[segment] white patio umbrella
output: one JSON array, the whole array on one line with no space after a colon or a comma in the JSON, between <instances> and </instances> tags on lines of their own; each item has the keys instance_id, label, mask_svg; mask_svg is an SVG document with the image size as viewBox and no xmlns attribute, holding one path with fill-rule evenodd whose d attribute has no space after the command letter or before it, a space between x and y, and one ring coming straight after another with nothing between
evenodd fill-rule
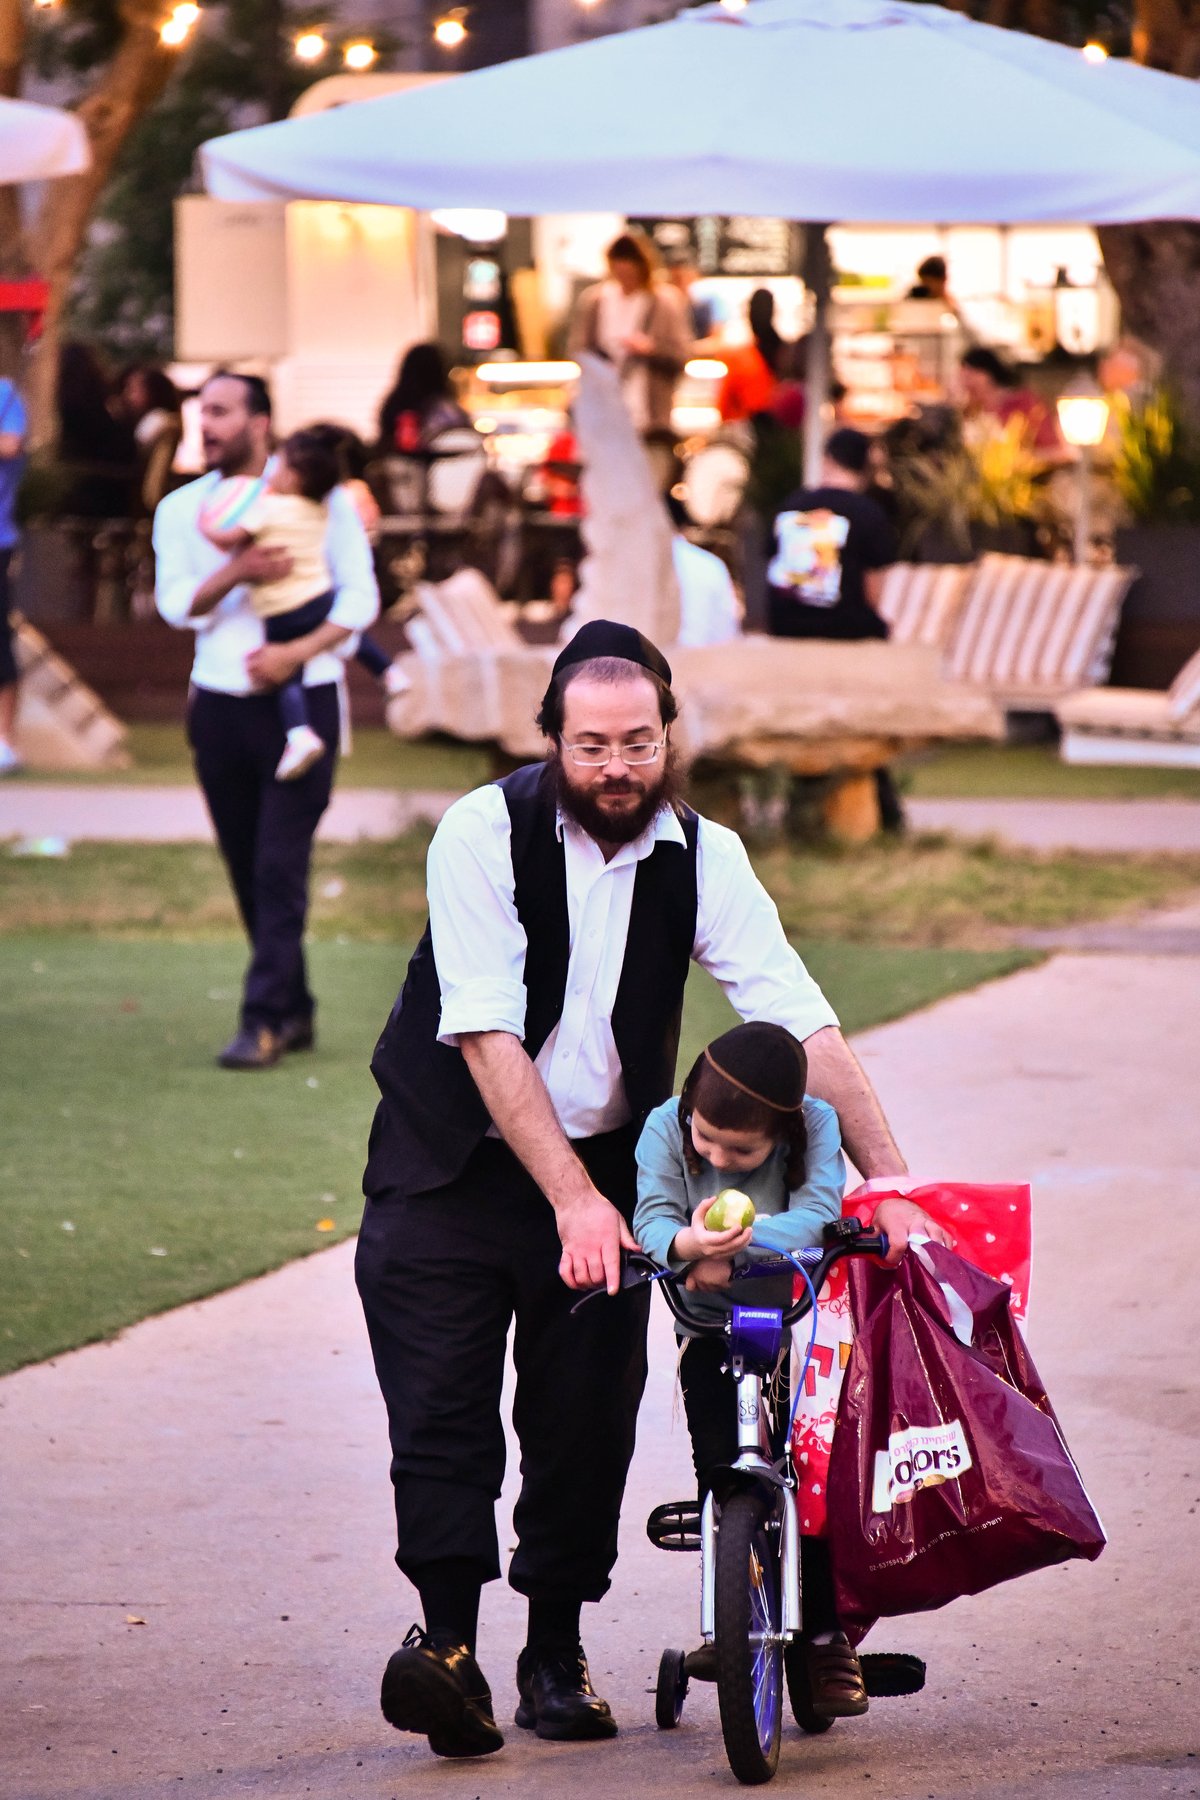
<instances>
[{"instance_id":1,"label":"white patio umbrella","mask_svg":"<svg viewBox=\"0 0 1200 1800\"><path fill-rule=\"evenodd\" d=\"M755 0L740 13L713 4L656 24L474 72L450 81L212 140L200 152L209 192L230 199L306 197L403 204L421 208L479 206L520 214L599 210L637 215L754 214L812 221L1112 222L1200 216L1200 84L1122 62L1090 63L1076 50L906 0ZM810 351L810 384L820 392L826 354L822 257L815 258L818 325ZM817 448L817 408L809 408L808 466Z\"/></svg>"},{"instance_id":2,"label":"white patio umbrella","mask_svg":"<svg viewBox=\"0 0 1200 1800\"><path fill-rule=\"evenodd\" d=\"M82 173L90 166L90 152L85 128L76 116L63 110L12 99L0 99L0 183L9 184Z\"/></svg>"}]
</instances>

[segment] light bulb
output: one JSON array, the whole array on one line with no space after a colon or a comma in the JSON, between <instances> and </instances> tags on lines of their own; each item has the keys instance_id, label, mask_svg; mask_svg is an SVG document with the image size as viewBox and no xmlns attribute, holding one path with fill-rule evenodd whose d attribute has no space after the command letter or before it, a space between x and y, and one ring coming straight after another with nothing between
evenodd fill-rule
<instances>
[{"instance_id":1,"label":"light bulb","mask_svg":"<svg viewBox=\"0 0 1200 1800\"><path fill-rule=\"evenodd\" d=\"M436 42L443 48L452 49L459 47L465 40L467 31L462 19L451 14L437 21L433 34Z\"/></svg>"},{"instance_id":2,"label":"light bulb","mask_svg":"<svg viewBox=\"0 0 1200 1800\"><path fill-rule=\"evenodd\" d=\"M308 31L297 36L293 45L294 54L301 62L315 62L325 55L329 43L319 31Z\"/></svg>"},{"instance_id":3,"label":"light bulb","mask_svg":"<svg viewBox=\"0 0 1200 1800\"><path fill-rule=\"evenodd\" d=\"M377 59L377 52L374 46L366 41L356 41L346 44L343 53L343 60L346 67L354 71L361 72L370 68Z\"/></svg>"}]
</instances>

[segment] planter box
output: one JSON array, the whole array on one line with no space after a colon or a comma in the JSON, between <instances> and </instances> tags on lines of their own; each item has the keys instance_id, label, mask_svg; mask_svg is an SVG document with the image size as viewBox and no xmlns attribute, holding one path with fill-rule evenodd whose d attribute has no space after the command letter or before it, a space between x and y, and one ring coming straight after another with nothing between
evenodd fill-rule
<instances>
[{"instance_id":1,"label":"planter box","mask_svg":"<svg viewBox=\"0 0 1200 1800\"><path fill-rule=\"evenodd\" d=\"M1200 644L1200 525L1135 525L1116 531L1116 561L1141 570L1124 602L1114 652L1110 685L1164 690Z\"/></svg>"}]
</instances>

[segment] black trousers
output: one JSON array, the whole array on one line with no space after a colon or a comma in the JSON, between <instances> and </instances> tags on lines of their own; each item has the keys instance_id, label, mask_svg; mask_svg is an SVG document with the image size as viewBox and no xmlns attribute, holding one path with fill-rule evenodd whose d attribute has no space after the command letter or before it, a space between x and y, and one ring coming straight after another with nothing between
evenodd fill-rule
<instances>
[{"instance_id":1,"label":"black trousers","mask_svg":"<svg viewBox=\"0 0 1200 1800\"><path fill-rule=\"evenodd\" d=\"M736 1484L736 1478L722 1477L720 1472L732 1462L737 1452L735 1385L731 1374L722 1367L728 1348L721 1338L688 1339L680 1363L680 1376L701 1502L711 1488L720 1502ZM803 1630L809 1635L838 1629L828 1539L802 1535L800 1541ZM786 1403L776 1417L786 1423Z\"/></svg>"},{"instance_id":2,"label":"black trousers","mask_svg":"<svg viewBox=\"0 0 1200 1800\"><path fill-rule=\"evenodd\" d=\"M276 782L274 772L284 745L284 730L275 693L236 696L195 688L189 699L188 730L195 766L252 950L244 985L242 1022L252 1029L264 1024L276 1030L285 1019L311 1017L315 1004L308 986L303 946L313 837L330 798L339 738L339 711L336 685L324 684L306 690L311 722L326 743L328 753L297 781Z\"/></svg>"},{"instance_id":3,"label":"black trousers","mask_svg":"<svg viewBox=\"0 0 1200 1800\"><path fill-rule=\"evenodd\" d=\"M358 1242L356 1274L390 1426L400 1569L415 1582L428 1565L452 1558L472 1562L482 1583L500 1575L494 1508L506 1464L501 1395L508 1324L515 1319L516 1392L512 1418L521 1448L522 1485L514 1516L517 1545L508 1573L512 1586L525 1595L595 1601L605 1595L616 1558L618 1520L646 1370L647 1290L593 1299L572 1315L578 1296L556 1273L561 1251L553 1210L505 1144L488 1138L454 1183L411 1197L392 1191L369 1197ZM631 1219L635 1197L634 1130L625 1129L575 1145L599 1189Z\"/></svg>"},{"instance_id":4,"label":"black trousers","mask_svg":"<svg viewBox=\"0 0 1200 1800\"><path fill-rule=\"evenodd\" d=\"M12 548L0 548L0 688L14 684L18 681L18 670L15 657L14 635L10 612L10 598L9 573L13 552Z\"/></svg>"}]
</instances>

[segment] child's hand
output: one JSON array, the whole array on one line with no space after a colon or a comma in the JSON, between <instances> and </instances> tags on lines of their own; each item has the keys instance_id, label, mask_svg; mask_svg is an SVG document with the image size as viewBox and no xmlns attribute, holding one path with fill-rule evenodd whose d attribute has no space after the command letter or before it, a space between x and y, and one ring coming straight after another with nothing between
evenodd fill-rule
<instances>
[{"instance_id":1,"label":"child's hand","mask_svg":"<svg viewBox=\"0 0 1200 1800\"><path fill-rule=\"evenodd\" d=\"M686 1290L696 1292L707 1292L723 1290L729 1286L733 1271L733 1263L731 1257L710 1257L696 1263L689 1273L684 1284Z\"/></svg>"},{"instance_id":2,"label":"child's hand","mask_svg":"<svg viewBox=\"0 0 1200 1800\"><path fill-rule=\"evenodd\" d=\"M713 1195L699 1203L693 1215L690 1225L676 1235L673 1246L673 1255L680 1260L690 1262L713 1258L729 1258L748 1247L752 1235L751 1228L732 1227L722 1231L709 1231L704 1224L705 1217L717 1197Z\"/></svg>"},{"instance_id":3,"label":"child's hand","mask_svg":"<svg viewBox=\"0 0 1200 1800\"><path fill-rule=\"evenodd\" d=\"M875 1210L872 1220L872 1229L885 1232L889 1239L889 1252L885 1266L894 1267L900 1262L907 1249L910 1233L917 1233L953 1249L956 1240L913 1201L899 1197L891 1197L881 1201Z\"/></svg>"}]
</instances>

